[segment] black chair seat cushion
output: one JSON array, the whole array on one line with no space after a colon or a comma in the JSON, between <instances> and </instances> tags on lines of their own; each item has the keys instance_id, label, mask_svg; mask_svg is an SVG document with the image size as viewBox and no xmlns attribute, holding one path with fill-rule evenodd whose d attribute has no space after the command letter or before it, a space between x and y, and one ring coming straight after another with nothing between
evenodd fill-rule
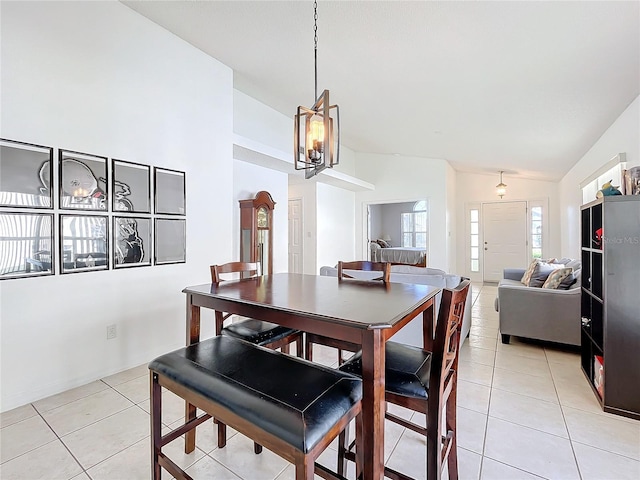
<instances>
[{"instance_id":1,"label":"black chair seat cushion","mask_svg":"<svg viewBox=\"0 0 640 480\"><path fill-rule=\"evenodd\" d=\"M329 431L362 398L362 381L355 376L288 355L224 336L218 336L158 357L149 364L149 368L206 398L212 400L303 452L308 453Z\"/></svg>"},{"instance_id":2,"label":"black chair seat cushion","mask_svg":"<svg viewBox=\"0 0 640 480\"><path fill-rule=\"evenodd\" d=\"M222 329L222 334L230 336L253 343L257 345L262 345L282 339L289 335L297 332L297 330L271 323L249 318L238 322L232 323Z\"/></svg>"},{"instance_id":3,"label":"black chair seat cushion","mask_svg":"<svg viewBox=\"0 0 640 480\"><path fill-rule=\"evenodd\" d=\"M427 398L430 372L431 368L431 353L420 348L389 341L385 347L385 391L412 398ZM353 356L338 369L362 377L362 370L361 351Z\"/></svg>"}]
</instances>

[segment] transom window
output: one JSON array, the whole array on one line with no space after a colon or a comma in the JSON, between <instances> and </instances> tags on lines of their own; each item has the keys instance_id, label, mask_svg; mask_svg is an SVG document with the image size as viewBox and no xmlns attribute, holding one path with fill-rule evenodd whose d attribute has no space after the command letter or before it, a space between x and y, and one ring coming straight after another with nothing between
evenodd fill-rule
<instances>
[{"instance_id":1,"label":"transom window","mask_svg":"<svg viewBox=\"0 0 640 480\"><path fill-rule=\"evenodd\" d=\"M402 246L406 247L427 248L428 229L427 212L427 204L426 200L422 200L415 203L413 207L413 212L401 213Z\"/></svg>"}]
</instances>

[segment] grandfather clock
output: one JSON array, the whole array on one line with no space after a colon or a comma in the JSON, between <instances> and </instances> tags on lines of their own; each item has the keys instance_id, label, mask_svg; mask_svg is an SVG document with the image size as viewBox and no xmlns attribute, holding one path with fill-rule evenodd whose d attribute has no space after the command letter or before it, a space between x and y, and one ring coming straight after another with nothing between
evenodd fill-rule
<instances>
[{"instance_id":1,"label":"grandfather clock","mask_svg":"<svg viewBox=\"0 0 640 480\"><path fill-rule=\"evenodd\" d=\"M240 238L240 262L254 262L259 263L259 274L273 274L273 212L275 204L270 194L265 191L259 191L254 199L240 200L240 227L241 231Z\"/></svg>"}]
</instances>

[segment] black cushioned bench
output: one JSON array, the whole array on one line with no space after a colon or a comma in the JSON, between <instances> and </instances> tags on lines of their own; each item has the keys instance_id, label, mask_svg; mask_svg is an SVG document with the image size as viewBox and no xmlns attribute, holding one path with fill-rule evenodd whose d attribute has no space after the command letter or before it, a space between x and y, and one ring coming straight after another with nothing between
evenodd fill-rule
<instances>
[{"instance_id":1,"label":"black cushioned bench","mask_svg":"<svg viewBox=\"0 0 640 480\"><path fill-rule=\"evenodd\" d=\"M355 376L226 336L218 336L158 357L149 364L151 379L151 425L153 480L159 480L162 466L176 478L191 479L188 475L162 453L162 447L211 417L218 419L292 463L296 465L296 479L313 479L316 467L323 478L331 478L331 473L323 467L315 465L315 460L352 419L360 415L363 382ZM206 413L165 435L161 436L161 387L165 387Z\"/></svg>"}]
</instances>

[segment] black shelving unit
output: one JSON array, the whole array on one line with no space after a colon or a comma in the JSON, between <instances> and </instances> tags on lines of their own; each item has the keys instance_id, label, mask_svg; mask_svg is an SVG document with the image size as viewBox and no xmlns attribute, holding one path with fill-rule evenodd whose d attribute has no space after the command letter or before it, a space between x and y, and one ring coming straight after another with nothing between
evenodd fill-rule
<instances>
[{"instance_id":1,"label":"black shelving unit","mask_svg":"<svg viewBox=\"0 0 640 480\"><path fill-rule=\"evenodd\" d=\"M640 196L611 196L597 200L581 207L581 257L582 261L581 328L581 366L604 411L640 419Z\"/></svg>"}]
</instances>

